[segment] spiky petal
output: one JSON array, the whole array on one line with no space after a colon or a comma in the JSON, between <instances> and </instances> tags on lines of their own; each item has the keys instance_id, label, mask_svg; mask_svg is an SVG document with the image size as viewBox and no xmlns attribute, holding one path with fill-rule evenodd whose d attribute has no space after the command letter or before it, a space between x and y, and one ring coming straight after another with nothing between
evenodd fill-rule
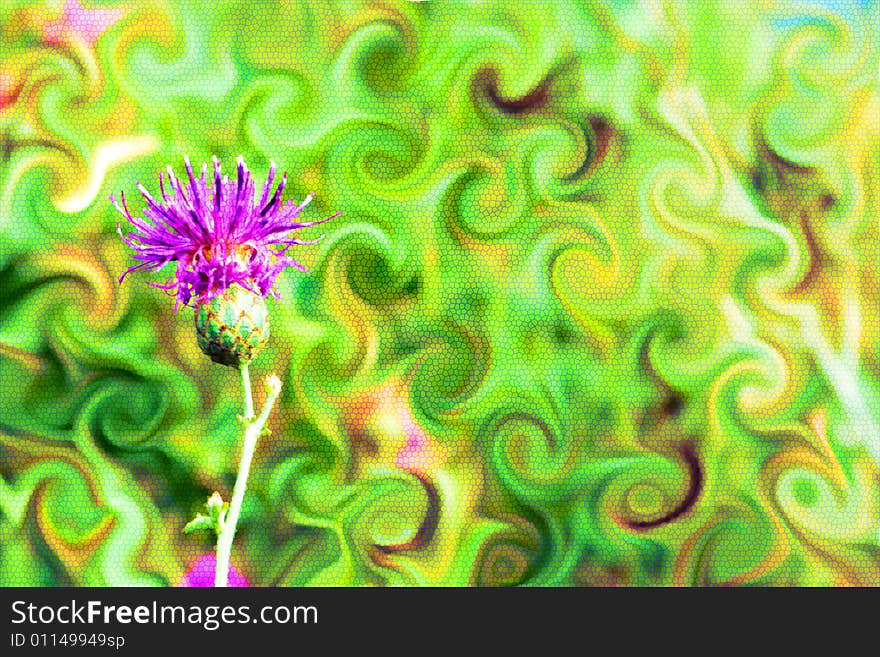
<instances>
[{"instance_id":1,"label":"spiky petal","mask_svg":"<svg viewBox=\"0 0 880 657\"><path fill-rule=\"evenodd\" d=\"M161 269L170 263L176 263L174 274L163 284L150 284L174 292L178 305L196 305L208 302L235 284L260 296L277 295L273 286L280 272L291 266L304 271L304 267L286 252L293 246L312 243L293 237L294 231L325 222L339 214L318 221L302 222L297 219L313 197L311 193L300 204L280 199L286 183L286 174L272 192L277 166L272 162L267 180L256 200L254 181L242 158L238 157L236 181L222 175L221 165L215 156L210 181L206 164L196 177L188 157L184 159L187 179L182 184L169 165L167 175L159 174L161 200L156 199L138 182L138 188L146 203L142 219L131 215L123 192L119 203L111 194L110 201L134 229L126 235L117 225L121 237L134 251L134 259L140 262L125 271L119 281L132 271Z\"/></svg>"}]
</instances>

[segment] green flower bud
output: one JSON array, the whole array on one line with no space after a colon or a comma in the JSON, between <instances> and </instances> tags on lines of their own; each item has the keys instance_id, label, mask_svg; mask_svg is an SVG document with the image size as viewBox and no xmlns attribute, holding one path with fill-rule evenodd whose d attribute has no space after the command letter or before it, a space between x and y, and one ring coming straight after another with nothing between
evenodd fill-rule
<instances>
[{"instance_id":1,"label":"green flower bud","mask_svg":"<svg viewBox=\"0 0 880 657\"><path fill-rule=\"evenodd\" d=\"M237 367L252 360L265 346L269 338L269 323L266 305L263 298L237 285L233 285L209 301L198 305L195 310L195 325L199 348L215 362L224 365Z\"/></svg>"}]
</instances>

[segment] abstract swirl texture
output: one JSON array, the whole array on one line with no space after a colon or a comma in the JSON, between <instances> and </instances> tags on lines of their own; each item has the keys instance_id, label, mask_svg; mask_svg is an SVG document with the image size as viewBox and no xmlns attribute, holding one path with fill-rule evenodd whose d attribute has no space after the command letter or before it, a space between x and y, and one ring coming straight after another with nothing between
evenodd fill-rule
<instances>
[{"instance_id":1,"label":"abstract swirl texture","mask_svg":"<svg viewBox=\"0 0 880 657\"><path fill-rule=\"evenodd\" d=\"M155 192L157 171L216 158L231 171L239 154L263 180L272 161L289 174L287 197L315 196L302 219L343 216L302 233L324 240L296 253L309 272L287 271L278 278L270 344L251 367L256 377L277 371L285 385L255 460L232 560L249 583L261 586L880 585L880 6L877 1L609 0L332 1L0 2L0 585L181 585L188 567L212 550L211 536L181 531L214 489L228 496L238 464L237 374L204 358L195 341L191 314L139 277L117 278L135 262L118 235L110 194L142 182Z\"/></svg>"}]
</instances>

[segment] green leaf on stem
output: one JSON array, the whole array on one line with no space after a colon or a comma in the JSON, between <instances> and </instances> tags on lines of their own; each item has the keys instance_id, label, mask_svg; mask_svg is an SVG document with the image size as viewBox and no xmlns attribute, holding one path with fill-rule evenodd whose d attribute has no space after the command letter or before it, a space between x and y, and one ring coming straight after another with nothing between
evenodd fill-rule
<instances>
[{"instance_id":1,"label":"green leaf on stem","mask_svg":"<svg viewBox=\"0 0 880 657\"><path fill-rule=\"evenodd\" d=\"M212 529L215 527L214 521L209 517L203 514L199 514L184 527L183 532L187 534L197 530Z\"/></svg>"}]
</instances>

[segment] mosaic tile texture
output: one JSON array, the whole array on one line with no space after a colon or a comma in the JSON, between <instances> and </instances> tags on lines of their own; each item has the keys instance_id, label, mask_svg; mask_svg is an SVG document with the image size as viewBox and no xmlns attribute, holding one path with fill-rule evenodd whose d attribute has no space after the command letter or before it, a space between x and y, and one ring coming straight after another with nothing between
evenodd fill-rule
<instances>
[{"instance_id":1,"label":"mosaic tile texture","mask_svg":"<svg viewBox=\"0 0 880 657\"><path fill-rule=\"evenodd\" d=\"M181 585L189 565L210 561L211 535L181 532L212 491L231 492L240 450L238 377L199 351L191 312L139 274L117 280L135 261L119 236L109 195L126 189L133 212L144 209L135 182L157 194L157 172L217 158L231 172L240 154L261 181L274 160L289 176L286 198L316 194L303 220L343 215L302 235L324 239L295 253L308 271L286 270L278 279L279 300L269 299L272 339L250 368L257 380L277 371L285 388L258 449L233 553L236 582L254 585L878 585L880 572L880 7L877 2L718 0L374 1L57 2L0 3L0 585Z\"/></svg>"}]
</instances>

